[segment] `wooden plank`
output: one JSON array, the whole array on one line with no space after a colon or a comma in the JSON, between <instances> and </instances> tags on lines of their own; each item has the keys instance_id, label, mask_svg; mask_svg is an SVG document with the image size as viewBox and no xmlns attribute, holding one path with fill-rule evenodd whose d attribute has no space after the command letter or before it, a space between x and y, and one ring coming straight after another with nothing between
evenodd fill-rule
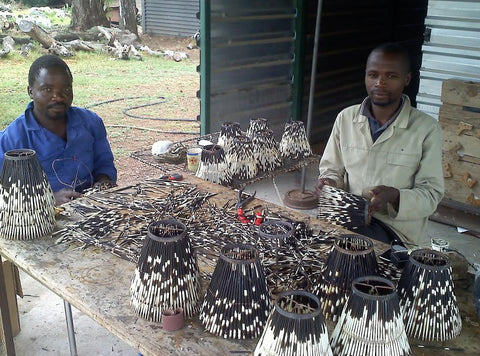
<instances>
[{"instance_id":1,"label":"wooden plank","mask_svg":"<svg viewBox=\"0 0 480 356\"><path fill-rule=\"evenodd\" d=\"M441 100L444 103L470 107L476 108L480 108L480 82L470 82L464 81L457 79L450 79L443 81L442 86Z\"/></svg>"},{"instance_id":2,"label":"wooden plank","mask_svg":"<svg viewBox=\"0 0 480 356\"><path fill-rule=\"evenodd\" d=\"M458 151L460 155L464 155L469 156L480 158L480 137L473 136L473 130L463 131L459 136L457 133L458 125L458 121L452 120L452 119L440 116L439 122L442 128L443 132L444 139L443 146L443 151L446 152L451 151L449 150L458 144L462 145ZM480 118L477 128L480 130Z\"/></svg>"},{"instance_id":3,"label":"wooden plank","mask_svg":"<svg viewBox=\"0 0 480 356\"><path fill-rule=\"evenodd\" d=\"M461 227L467 229L472 234L480 236L480 209L476 209L461 203L444 198L430 218L430 220L456 227Z\"/></svg>"},{"instance_id":4,"label":"wooden plank","mask_svg":"<svg viewBox=\"0 0 480 356\"><path fill-rule=\"evenodd\" d=\"M443 146L443 163L445 183L445 198L478 209L478 203L476 199L480 198L480 112L473 111L464 106L445 104L440 108L439 121L442 128L444 137ZM449 83L444 86L447 88L459 83ZM457 98L452 95L446 100L453 100L451 97ZM457 93L453 88L449 93ZM456 86L457 89L462 86Z\"/></svg>"},{"instance_id":5,"label":"wooden plank","mask_svg":"<svg viewBox=\"0 0 480 356\"><path fill-rule=\"evenodd\" d=\"M15 351L10 313L9 310L10 310L8 298L6 288L6 284L4 272L2 258L0 254L0 304L1 326L0 330L2 333L2 338L4 341L5 347L5 351L7 356L15 356ZM2 345L0 343L0 348Z\"/></svg>"},{"instance_id":6,"label":"wooden plank","mask_svg":"<svg viewBox=\"0 0 480 356\"><path fill-rule=\"evenodd\" d=\"M480 197L480 166L469 162L449 160L451 177L446 177L444 171L445 194L445 198L449 199L468 205L472 205L472 203L468 201L468 196L473 193L475 196ZM468 172L471 181L476 179L477 183L471 187L469 185L469 181L465 178ZM444 156L444 165L446 162Z\"/></svg>"},{"instance_id":7,"label":"wooden plank","mask_svg":"<svg viewBox=\"0 0 480 356\"><path fill-rule=\"evenodd\" d=\"M440 107L439 116L440 118L443 117L449 118L453 120L460 121L465 121L470 123L480 129L480 112L474 111L466 107L460 105L456 105L445 103Z\"/></svg>"}]
</instances>

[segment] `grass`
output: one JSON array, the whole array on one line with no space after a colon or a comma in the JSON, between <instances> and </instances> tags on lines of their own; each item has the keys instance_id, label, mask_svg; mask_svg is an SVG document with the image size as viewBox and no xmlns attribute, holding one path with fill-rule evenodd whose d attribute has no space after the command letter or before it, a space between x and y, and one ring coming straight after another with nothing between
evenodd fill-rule
<instances>
[{"instance_id":1,"label":"grass","mask_svg":"<svg viewBox=\"0 0 480 356\"><path fill-rule=\"evenodd\" d=\"M127 120L122 113L121 107L139 105L155 101L158 96L166 97L166 102L157 106L134 110L132 114L159 117L178 117L195 119L199 109L199 103L195 96L199 86L199 76L195 69L197 64L189 60L177 62L159 57L151 57L144 55L142 61L134 60L112 60L108 54L97 52L77 52L76 56L69 58L65 58L73 74L74 99L73 106L87 106L95 103L134 96L143 97L137 100L119 101L93 108L106 122L117 123L122 120ZM42 54L39 52L33 52L26 58L17 53L11 53L6 57L0 59L0 72L2 76L0 83L0 129L2 129L22 113L30 100L26 90L28 83L28 70L34 59ZM115 113L111 112L114 107Z\"/></svg>"}]
</instances>

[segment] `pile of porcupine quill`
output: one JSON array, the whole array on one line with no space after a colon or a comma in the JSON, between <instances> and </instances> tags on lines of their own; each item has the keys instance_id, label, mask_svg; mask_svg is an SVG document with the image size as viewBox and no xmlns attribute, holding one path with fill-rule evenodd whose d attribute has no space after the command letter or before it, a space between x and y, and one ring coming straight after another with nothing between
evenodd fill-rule
<instances>
[{"instance_id":1,"label":"pile of porcupine quill","mask_svg":"<svg viewBox=\"0 0 480 356\"><path fill-rule=\"evenodd\" d=\"M201 191L194 185L184 181L173 181L156 178L147 180L134 186L103 192L97 192L71 202L69 206L81 219L66 222L63 229L56 231L53 236L59 242L74 242L82 244L84 248L94 246L108 251L124 259L137 263L150 221L173 218L187 225L190 240L200 263L215 268L221 249L228 243L251 244L257 248L264 267L268 285L270 292L274 294L283 290L309 288L321 278L321 271L334 242L336 232L312 232L305 223L290 221L295 229L292 237L272 249L272 241L260 238L257 226L243 224L238 220L235 205L236 201L228 202L222 206L215 205L208 199L214 194ZM290 219L266 208L264 212L265 222L286 221ZM395 268L390 265L385 265L385 274L390 275ZM202 277L210 278L211 272L203 268Z\"/></svg>"}]
</instances>

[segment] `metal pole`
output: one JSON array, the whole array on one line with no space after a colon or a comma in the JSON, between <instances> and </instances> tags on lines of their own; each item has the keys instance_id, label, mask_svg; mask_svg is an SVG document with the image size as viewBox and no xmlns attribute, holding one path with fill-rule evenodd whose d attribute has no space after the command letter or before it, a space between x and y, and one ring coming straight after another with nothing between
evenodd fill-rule
<instances>
[{"instance_id":1,"label":"metal pole","mask_svg":"<svg viewBox=\"0 0 480 356\"><path fill-rule=\"evenodd\" d=\"M316 74L318 46L320 30L320 20L321 16L322 0L319 0L317 6L316 23L315 28L314 43L312 65L310 84L309 100L308 105L307 119L307 123L306 132L307 138L310 142L311 124L313 112L313 108L315 89L315 80ZM301 184L301 188L302 194L305 190L306 170L306 166L302 168Z\"/></svg>"},{"instance_id":2,"label":"metal pole","mask_svg":"<svg viewBox=\"0 0 480 356\"><path fill-rule=\"evenodd\" d=\"M77 351L74 330L72 312L70 303L68 303L64 298L64 306L67 325L68 336L70 351L70 355L73 356L78 356Z\"/></svg>"},{"instance_id":3,"label":"metal pole","mask_svg":"<svg viewBox=\"0 0 480 356\"><path fill-rule=\"evenodd\" d=\"M210 39L211 33L210 31L211 27L211 7L210 0L201 0L200 3L200 108L201 130L201 135L205 135L211 132L211 86L211 43Z\"/></svg>"}]
</instances>

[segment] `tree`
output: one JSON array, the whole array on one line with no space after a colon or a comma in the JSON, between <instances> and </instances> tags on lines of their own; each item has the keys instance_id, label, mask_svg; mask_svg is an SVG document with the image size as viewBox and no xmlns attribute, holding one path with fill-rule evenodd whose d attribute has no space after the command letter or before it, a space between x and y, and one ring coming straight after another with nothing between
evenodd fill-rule
<instances>
[{"instance_id":1,"label":"tree","mask_svg":"<svg viewBox=\"0 0 480 356\"><path fill-rule=\"evenodd\" d=\"M120 23L119 25L122 30L128 30L132 33L136 34L138 38L138 30L136 16L137 11L136 8L136 4L135 0L120 0Z\"/></svg>"},{"instance_id":2,"label":"tree","mask_svg":"<svg viewBox=\"0 0 480 356\"><path fill-rule=\"evenodd\" d=\"M72 0L72 25L71 27L73 31L85 31L95 26L109 26L110 24L106 16L106 12L104 8L104 0Z\"/></svg>"}]
</instances>

